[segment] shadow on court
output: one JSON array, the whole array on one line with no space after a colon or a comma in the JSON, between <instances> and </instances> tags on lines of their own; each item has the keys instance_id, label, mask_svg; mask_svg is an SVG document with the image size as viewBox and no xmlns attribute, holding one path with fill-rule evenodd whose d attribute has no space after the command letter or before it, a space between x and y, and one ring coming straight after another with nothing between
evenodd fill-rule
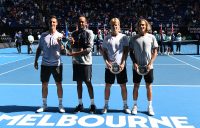
<instances>
[{"instance_id":1,"label":"shadow on court","mask_svg":"<svg viewBox=\"0 0 200 128\"><path fill-rule=\"evenodd\" d=\"M0 106L0 112L5 113L21 112L36 112L36 110L40 107L34 106L20 106L14 105L10 105L8 106ZM45 112L55 113L59 113L58 108L59 107L48 107L48 108ZM108 111L108 115L110 112L110 114L115 113L124 113L124 111L122 110L113 109L109 109ZM72 114L77 114L75 113L74 113L74 109L76 108L65 107L66 112L64 113ZM96 113L95 114L99 115L103 115L102 113L102 109L96 109ZM89 108L85 108L82 112L83 113L88 113L89 115ZM139 111L137 112L142 113L148 115L147 111Z\"/></svg>"},{"instance_id":2,"label":"shadow on court","mask_svg":"<svg viewBox=\"0 0 200 128\"><path fill-rule=\"evenodd\" d=\"M14 105L10 105L8 106L0 106L0 112L5 113L21 112L36 112L36 110L40 107L36 106L20 106ZM58 112L58 107L48 107L46 111L44 112L58 113L59 111ZM74 113L74 109L76 108L65 107L66 113L71 114L77 114L75 113ZM81 112L85 113L89 113L89 108L86 108ZM102 114L101 111L101 109L96 109L96 113L94 114ZM112 111L115 112L117 111Z\"/></svg>"}]
</instances>

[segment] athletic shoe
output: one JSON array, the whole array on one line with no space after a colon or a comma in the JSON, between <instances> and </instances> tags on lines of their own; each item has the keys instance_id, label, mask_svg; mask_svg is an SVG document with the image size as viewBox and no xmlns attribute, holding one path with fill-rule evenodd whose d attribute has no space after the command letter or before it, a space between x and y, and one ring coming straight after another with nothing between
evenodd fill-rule
<instances>
[{"instance_id":1,"label":"athletic shoe","mask_svg":"<svg viewBox=\"0 0 200 128\"><path fill-rule=\"evenodd\" d=\"M43 105L43 106L36 110L36 114L37 113L45 112L47 108L47 105Z\"/></svg>"},{"instance_id":2,"label":"athletic shoe","mask_svg":"<svg viewBox=\"0 0 200 128\"><path fill-rule=\"evenodd\" d=\"M131 112L127 105L126 105L122 108L124 109L124 113L128 114L132 113Z\"/></svg>"},{"instance_id":3,"label":"athletic shoe","mask_svg":"<svg viewBox=\"0 0 200 128\"><path fill-rule=\"evenodd\" d=\"M102 111L103 114L106 114L108 110L108 105L105 105Z\"/></svg>"},{"instance_id":4,"label":"athletic shoe","mask_svg":"<svg viewBox=\"0 0 200 128\"><path fill-rule=\"evenodd\" d=\"M132 111L130 112L134 115L138 114L137 113L137 105L134 105Z\"/></svg>"},{"instance_id":5,"label":"athletic shoe","mask_svg":"<svg viewBox=\"0 0 200 128\"><path fill-rule=\"evenodd\" d=\"M148 113L150 116L154 116L155 114L153 110L153 109L152 105L151 107L148 107Z\"/></svg>"},{"instance_id":6,"label":"athletic shoe","mask_svg":"<svg viewBox=\"0 0 200 128\"><path fill-rule=\"evenodd\" d=\"M59 105L59 112L61 113L65 113L65 109L64 109L63 105Z\"/></svg>"},{"instance_id":7,"label":"athletic shoe","mask_svg":"<svg viewBox=\"0 0 200 128\"><path fill-rule=\"evenodd\" d=\"M77 105L74 111L75 113L83 111L84 107L83 108L83 104L79 104L78 107Z\"/></svg>"},{"instance_id":8,"label":"athletic shoe","mask_svg":"<svg viewBox=\"0 0 200 128\"><path fill-rule=\"evenodd\" d=\"M91 105L90 108L89 112L92 114L96 113L96 106L95 105Z\"/></svg>"}]
</instances>

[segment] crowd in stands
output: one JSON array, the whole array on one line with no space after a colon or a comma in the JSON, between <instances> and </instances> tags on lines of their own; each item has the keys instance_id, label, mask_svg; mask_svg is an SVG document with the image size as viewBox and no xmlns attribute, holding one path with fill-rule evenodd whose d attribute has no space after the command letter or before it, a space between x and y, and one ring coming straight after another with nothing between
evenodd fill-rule
<instances>
[{"instance_id":1,"label":"crowd in stands","mask_svg":"<svg viewBox=\"0 0 200 128\"><path fill-rule=\"evenodd\" d=\"M44 27L47 25L46 22L49 15L54 14L58 17L60 25L63 26L65 25L65 20L68 22L69 26L75 26L75 20L79 14L84 14L89 19L90 26L95 27L99 26L100 27L107 26L109 20L113 17L117 17L121 20L121 24L122 28L130 28L131 24L135 24L138 19L142 17L147 19L151 22L153 26L157 26L161 23L166 24L171 24L173 21L175 25L182 26L191 26L200 25L200 6L199 8L200 2L199 0L163 0L128 0L124 1L116 0L47 0L49 1L43 0L0 0L0 25L7 25L10 27Z\"/></svg>"}]
</instances>

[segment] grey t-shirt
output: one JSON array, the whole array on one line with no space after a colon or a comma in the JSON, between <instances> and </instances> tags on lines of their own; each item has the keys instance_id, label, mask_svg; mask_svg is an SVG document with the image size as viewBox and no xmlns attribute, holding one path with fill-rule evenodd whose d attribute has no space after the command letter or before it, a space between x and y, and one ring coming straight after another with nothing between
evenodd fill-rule
<instances>
[{"instance_id":1,"label":"grey t-shirt","mask_svg":"<svg viewBox=\"0 0 200 128\"><path fill-rule=\"evenodd\" d=\"M158 44L156 39L154 35L147 33L143 36L137 35L133 37L130 39L130 43L129 45L130 49L132 49L134 53L136 62L137 64L143 66L148 64L151 59L152 55L152 51L153 49L158 47ZM151 67L152 70L153 66L153 64Z\"/></svg>"},{"instance_id":2,"label":"grey t-shirt","mask_svg":"<svg viewBox=\"0 0 200 128\"><path fill-rule=\"evenodd\" d=\"M62 37L62 34L57 31L53 34L50 34L48 31L43 33L42 32L41 37L39 41L39 47L42 51L42 65L49 66L60 66L62 63L60 55L60 49L61 49L60 45L57 40L58 38Z\"/></svg>"},{"instance_id":3,"label":"grey t-shirt","mask_svg":"<svg viewBox=\"0 0 200 128\"><path fill-rule=\"evenodd\" d=\"M111 62L114 62L120 65L121 63L122 56L123 54L123 50L124 46L128 46L129 45L127 36L124 34L120 33L116 36L111 36L110 34L104 38L103 44L102 45L103 49L106 49L107 50L108 58Z\"/></svg>"},{"instance_id":4,"label":"grey t-shirt","mask_svg":"<svg viewBox=\"0 0 200 128\"><path fill-rule=\"evenodd\" d=\"M85 51L85 48L88 52L88 54L86 54L78 56L73 56L72 59L72 63L74 64L91 65L92 65L92 51L94 43L94 35L92 30L91 30L85 29L87 30L74 31L72 34L73 39L74 37L75 42L74 47L72 49L73 53L74 52L80 51L80 49L84 49Z\"/></svg>"}]
</instances>

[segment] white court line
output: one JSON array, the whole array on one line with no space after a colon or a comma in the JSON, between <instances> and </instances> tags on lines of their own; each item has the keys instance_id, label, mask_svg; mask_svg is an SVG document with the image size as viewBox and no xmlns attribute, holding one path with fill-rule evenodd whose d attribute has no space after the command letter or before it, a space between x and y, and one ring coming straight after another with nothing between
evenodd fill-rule
<instances>
[{"instance_id":1,"label":"white court line","mask_svg":"<svg viewBox=\"0 0 200 128\"><path fill-rule=\"evenodd\" d=\"M33 63L32 63L25 65L11 70L1 73L0 76L5 75L6 74L17 70L28 66L31 65L35 64ZM39 62L41 61L40 59Z\"/></svg>"},{"instance_id":2,"label":"white court line","mask_svg":"<svg viewBox=\"0 0 200 128\"><path fill-rule=\"evenodd\" d=\"M13 61L1 64L0 65L0 66L8 64L17 62L23 60L25 60L33 57L25 57L27 58L20 59Z\"/></svg>"},{"instance_id":3,"label":"white court line","mask_svg":"<svg viewBox=\"0 0 200 128\"><path fill-rule=\"evenodd\" d=\"M0 83L0 86L41 86L41 84L29 84L23 83L19 84L18 82L18 84L12 83ZM154 85L154 84L151 86L158 87L195 87L200 88L200 85ZM104 84L92 84L94 86L99 87L103 87L106 85ZM64 86L75 86L78 84L61 84ZM127 84L127 87L133 87L133 84ZM111 86L119 86L119 84L114 84ZM55 84L49 84L49 86L55 86ZM142 86L146 86L144 85L139 85ZM83 85L85 85L84 83Z\"/></svg>"},{"instance_id":4,"label":"white court line","mask_svg":"<svg viewBox=\"0 0 200 128\"><path fill-rule=\"evenodd\" d=\"M17 70L28 66L31 65L33 65L33 63L32 63L25 65L11 70L10 70L6 72L1 73L0 76L5 75L6 74Z\"/></svg>"},{"instance_id":5,"label":"white court line","mask_svg":"<svg viewBox=\"0 0 200 128\"><path fill-rule=\"evenodd\" d=\"M197 67L186 62L172 56L168 56L178 61L183 63L196 69L200 71L200 68Z\"/></svg>"},{"instance_id":6,"label":"white court line","mask_svg":"<svg viewBox=\"0 0 200 128\"><path fill-rule=\"evenodd\" d=\"M9 57L11 58L12 57L19 57L17 56L11 56L1 55L0 57L10 58Z\"/></svg>"},{"instance_id":7,"label":"white court line","mask_svg":"<svg viewBox=\"0 0 200 128\"><path fill-rule=\"evenodd\" d=\"M200 60L200 58L195 57L190 55L186 55L188 56L195 59Z\"/></svg>"}]
</instances>

